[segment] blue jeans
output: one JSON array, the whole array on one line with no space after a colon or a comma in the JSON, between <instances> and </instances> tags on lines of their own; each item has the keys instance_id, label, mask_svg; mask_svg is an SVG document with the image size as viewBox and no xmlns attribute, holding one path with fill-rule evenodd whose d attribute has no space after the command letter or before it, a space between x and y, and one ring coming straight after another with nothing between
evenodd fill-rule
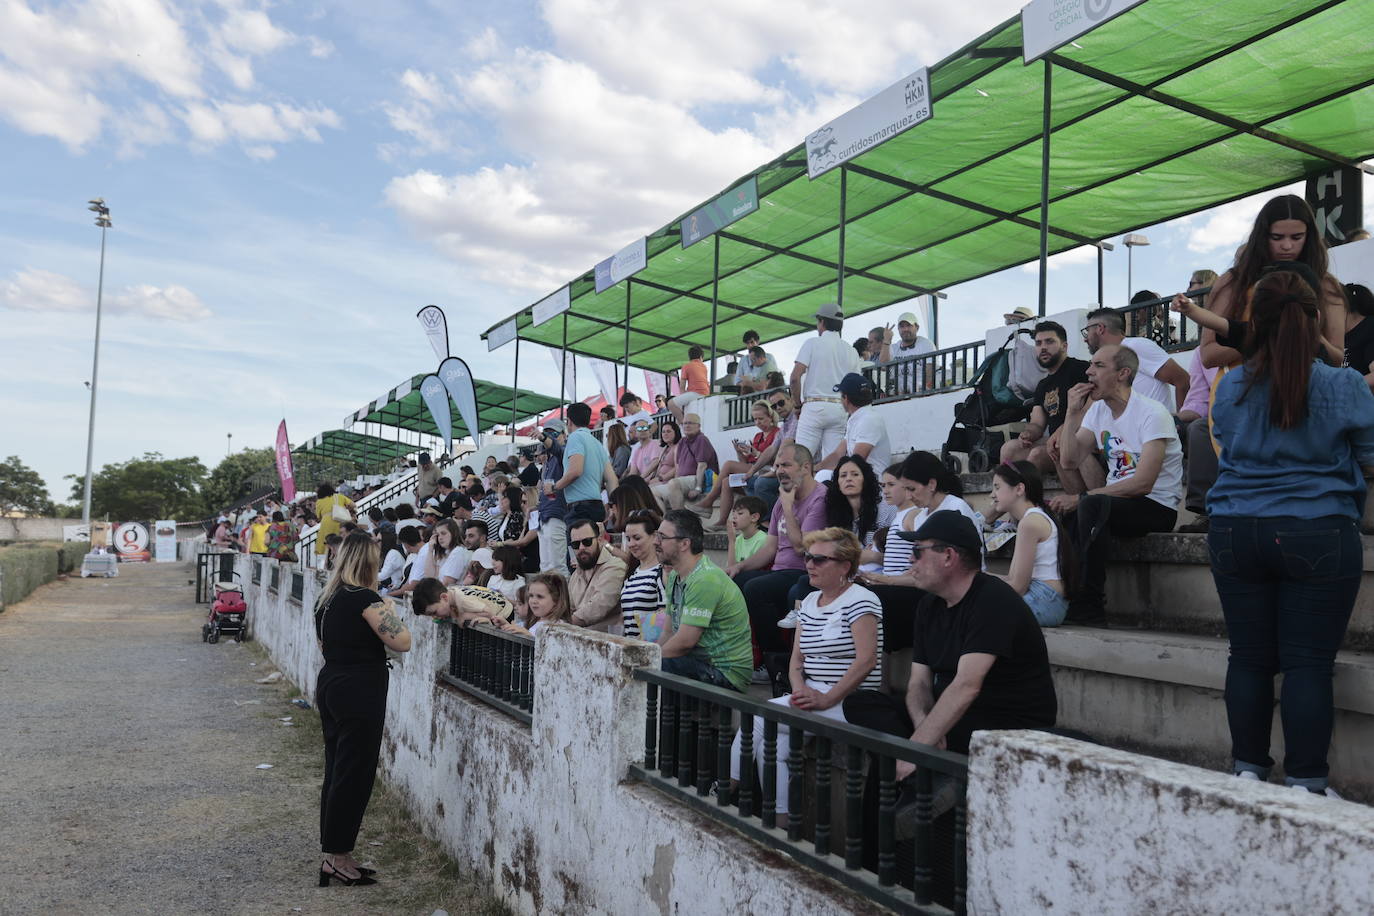
<instances>
[{"instance_id":1,"label":"blue jeans","mask_svg":"<svg viewBox=\"0 0 1374 916\"><path fill-rule=\"evenodd\" d=\"M661 670L666 673L699 681L712 685L733 690L738 690L720 670L701 658L691 655L661 659Z\"/></svg>"},{"instance_id":2,"label":"blue jeans","mask_svg":"<svg viewBox=\"0 0 1374 916\"><path fill-rule=\"evenodd\" d=\"M1064 621L1068 607L1067 598L1056 591L1043 581L1032 579L1023 599L1031 610L1041 627L1057 627Z\"/></svg>"},{"instance_id":3,"label":"blue jeans","mask_svg":"<svg viewBox=\"0 0 1374 916\"><path fill-rule=\"evenodd\" d=\"M1225 619L1230 645L1225 696L1236 769L1249 769L1266 778L1273 761L1269 754L1275 675L1283 673L1280 710L1286 750L1284 769L1290 783L1323 790L1329 771L1327 760L1333 721L1333 668L1359 588L1362 570L1362 545L1357 521L1348 517L1330 516L1312 519L1286 518L1213 517L1208 537L1213 574Z\"/></svg>"},{"instance_id":4,"label":"blue jeans","mask_svg":"<svg viewBox=\"0 0 1374 916\"><path fill-rule=\"evenodd\" d=\"M745 489L747 493L763 500L770 514L779 496L780 485L776 477L753 477L747 483ZM765 515L765 520L769 517Z\"/></svg>"}]
</instances>

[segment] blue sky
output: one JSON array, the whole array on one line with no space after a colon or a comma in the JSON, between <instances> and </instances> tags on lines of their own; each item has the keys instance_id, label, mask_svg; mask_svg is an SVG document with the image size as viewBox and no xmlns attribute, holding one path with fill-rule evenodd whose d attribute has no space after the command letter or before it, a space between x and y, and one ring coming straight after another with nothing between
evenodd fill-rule
<instances>
[{"instance_id":1,"label":"blue sky","mask_svg":"<svg viewBox=\"0 0 1374 916\"><path fill-rule=\"evenodd\" d=\"M10 395L0 402L1 455L16 454L42 474L59 501L70 491L62 476L83 470L99 238L84 201L102 195L111 209L95 454L96 466L151 451L218 462L231 432L234 448L268 446L284 413L295 442L339 426L345 414L434 362L413 313L430 301L447 308L454 351L467 356L478 378L509 379L511 350L487 354L477 333L796 143L809 131L920 65L931 63L1018 10L1016 2L788 2L581 0L506 3L268 4L227 0L170 4L157 0L0 0L0 148L5 149L6 190L0 200L0 380ZM1256 204L1243 202L1148 232L1154 244L1136 253L1135 285L1171 291L1197 266L1221 268L1248 226ZM951 290L940 327L944 345L975 339L1009 307L1035 300L1034 274L1015 270ZM1085 306L1097 298L1091 251L1058 257L1049 282L1053 308ZM557 392L553 361L525 351L521 386ZM1125 252L1108 255L1108 302L1126 299ZM895 307L873 315L871 324L896 319ZM800 343L773 347L788 362Z\"/></svg>"}]
</instances>

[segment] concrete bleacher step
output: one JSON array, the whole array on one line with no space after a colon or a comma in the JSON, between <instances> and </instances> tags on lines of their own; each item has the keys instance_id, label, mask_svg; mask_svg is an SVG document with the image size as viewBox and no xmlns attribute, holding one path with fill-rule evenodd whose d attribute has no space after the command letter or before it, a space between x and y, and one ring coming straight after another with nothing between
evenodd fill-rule
<instances>
[{"instance_id":1,"label":"concrete bleacher step","mask_svg":"<svg viewBox=\"0 0 1374 916\"><path fill-rule=\"evenodd\" d=\"M1228 653L1226 639L1186 634L1064 626L1044 631L1059 700L1059 726L1082 730L1100 742L1210 768L1230 767L1230 740L1223 695ZM1374 773L1368 768L1368 749L1374 739L1374 654L1342 650L1336 660L1334 682L1335 725L1330 754L1332 784L1347 799L1374 802ZM1271 755L1281 764L1283 755L1282 727L1276 707Z\"/></svg>"}]
</instances>

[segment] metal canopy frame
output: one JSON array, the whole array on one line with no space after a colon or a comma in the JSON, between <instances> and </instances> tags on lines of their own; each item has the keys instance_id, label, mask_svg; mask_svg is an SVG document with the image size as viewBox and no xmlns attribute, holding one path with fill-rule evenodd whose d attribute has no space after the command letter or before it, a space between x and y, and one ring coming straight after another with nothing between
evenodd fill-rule
<instances>
[{"instance_id":1,"label":"metal canopy frame","mask_svg":"<svg viewBox=\"0 0 1374 916\"><path fill-rule=\"evenodd\" d=\"M1039 67L1021 67L1020 18L1009 19L929 69L936 117L805 183L805 148L799 145L726 187L754 178L758 183L759 210L716 232L712 253L703 245L686 255L677 245L685 213L647 237L648 268L597 295L591 270L572 281L561 341L552 326L532 327L528 308L514 315L518 338L651 371L675 370L688 343L712 349L723 328L755 327L765 343L815 327L809 316L821 301L840 301L849 317L1040 259L1039 306L1045 310L1047 256L1080 245L1103 246L1106 238L1288 184L1333 164L1358 166L1374 152L1374 79L1332 46L1374 30L1374 0L1338 0L1276 7L1247 0L1201 6L1189 0L1148 0L1045 57ZM1084 184L1054 184L1057 168L1077 172L1061 150L1093 140L1092 127L1139 126L1143 112L1163 125L1141 141L1139 157L1110 160L1111 150L1079 164ZM949 231L916 232L866 221L906 204L908 221L928 211L909 208L913 197L940 209L930 221ZM1219 77L1248 76L1249 58L1262 58L1272 66L1266 94L1238 82L1228 94ZM1020 132L964 160L939 155L952 141ZM783 215L806 229L780 244L769 209L790 202ZM1337 114L1323 109L1341 101L1356 114L1347 130L1330 126ZM968 109L990 95L980 83L1008 100L980 117ZM874 252L855 251L854 233L878 233ZM1077 231L1049 221L1055 204L1081 225ZM1169 166L1156 194L1146 173ZM624 318L608 310L617 289L624 298ZM1323 47L1323 56L1291 53L1300 36L1302 48ZM776 296L759 292L782 285L781 273L796 279ZM1021 164L1038 143L1037 171ZM1187 196L1168 190L1196 175ZM1039 193L1031 198L1020 190L1033 175ZM992 201L999 181L1009 202ZM1242 117L1233 110L1248 106L1258 117ZM1016 234L1034 229L1035 245ZM855 177L873 184L854 190ZM942 121L941 102L954 111ZM836 257L826 256L833 235Z\"/></svg>"},{"instance_id":2,"label":"metal canopy frame","mask_svg":"<svg viewBox=\"0 0 1374 916\"><path fill-rule=\"evenodd\" d=\"M354 422L381 425L437 437L439 433L419 393L420 383L426 376L422 374L410 378L407 392L397 399L397 391L407 387L406 381L393 387L385 398L371 402L354 414ZM481 431L504 425L511 421L513 411L518 417L538 416L561 405L560 400L531 391L475 378L474 385ZM455 406L453 410L453 436L457 439L471 434Z\"/></svg>"},{"instance_id":3,"label":"metal canopy frame","mask_svg":"<svg viewBox=\"0 0 1374 916\"><path fill-rule=\"evenodd\" d=\"M336 429L322 432L294 450L294 454L305 455L334 460L342 460L361 467L371 467L403 457L414 449L404 443L343 429Z\"/></svg>"}]
</instances>

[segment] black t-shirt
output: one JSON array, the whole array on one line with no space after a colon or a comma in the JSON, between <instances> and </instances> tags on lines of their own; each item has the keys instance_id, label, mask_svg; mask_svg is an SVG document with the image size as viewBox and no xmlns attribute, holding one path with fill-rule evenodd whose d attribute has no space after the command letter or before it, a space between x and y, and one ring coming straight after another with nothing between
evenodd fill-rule
<instances>
[{"instance_id":1,"label":"black t-shirt","mask_svg":"<svg viewBox=\"0 0 1374 916\"><path fill-rule=\"evenodd\" d=\"M1034 391L1033 403L1045 412L1047 423L1044 433L1046 437L1054 433L1062 424L1066 414L1069 389L1075 385L1087 381L1086 370L1089 364L1083 360L1067 357L1058 369L1041 380Z\"/></svg>"},{"instance_id":2,"label":"black t-shirt","mask_svg":"<svg viewBox=\"0 0 1374 916\"><path fill-rule=\"evenodd\" d=\"M540 478L540 469L536 464L531 463L520 470L519 477L521 484L526 487L532 487L538 485Z\"/></svg>"},{"instance_id":3,"label":"black t-shirt","mask_svg":"<svg viewBox=\"0 0 1374 916\"><path fill-rule=\"evenodd\" d=\"M327 605L317 607L315 613L316 632L323 644L323 653L326 664L351 665L385 662L385 648L383 643L363 617L363 610L383 600L374 590L341 585L334 593Z\"/></svg>"},{"instance_id":4,"label":"black t-shirt","mask_svg":"<svg viewBox=\"0 0 1374 916\"><path fill-rule=\"evenodd\" d=\"M1057 702L1043 632L1024 600L1004 580L979 572L963 599L951 609L936 595L927 593L918 606L914 626L912 663L929 666L934 674L934 693L937 698L954 678L962 654L985 653L998 657L984 679L982 689L965 715L981 723L980 727L1041 728L1055 725Z\"/></svg>"},{"instance_id":5,"label":"black t-shirt","mask_svg":"<svg viewBox=\"0 0 1374 916\"><path fill-rule=\"evenodd\" d=\"M458 501L461 494L456 490L451 490L447 495L440 497L436 508L444 518L452 518Z\"/></svg>"},{"instance_id":6,"label":"black t-shirt","mask_svg":"<svg viewBox=\"0 0 1374 916\"><path fill-rule=\"evenodd\" d=\"M1370 364L1374 359L1374 319L1364 319L1353 328L1346 332L1344 340L1347 365L1366 375L1370 370Z\"/></svg>"}]
</instances>

